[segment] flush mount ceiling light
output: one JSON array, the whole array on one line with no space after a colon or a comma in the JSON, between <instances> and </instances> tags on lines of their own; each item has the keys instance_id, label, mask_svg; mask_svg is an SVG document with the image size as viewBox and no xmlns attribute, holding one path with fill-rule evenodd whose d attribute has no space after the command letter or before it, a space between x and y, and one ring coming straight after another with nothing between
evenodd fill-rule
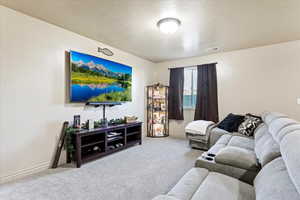
<instances>
[{"instance_id":1,"label":"flush mount ceiling light","mask_svg":"<svg viewBox=\"0 0 300 200\"><path fill-rule=\"evenodd\" d=\"M176 32L181 24L180 20L175 18L164 18L160 20L157 23L157 25L161 32L165 33L166 34L171 34Z\"/></svg>"}]
</instances>

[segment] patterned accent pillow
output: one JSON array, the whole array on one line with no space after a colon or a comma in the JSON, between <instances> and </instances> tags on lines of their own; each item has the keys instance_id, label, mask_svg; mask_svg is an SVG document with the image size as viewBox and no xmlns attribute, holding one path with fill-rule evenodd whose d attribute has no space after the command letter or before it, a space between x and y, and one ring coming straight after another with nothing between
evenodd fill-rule
<instances>
[{"instance_id":1,"label":"patterned accent pillow","mask_svg":"<svg viewBox=\"0 0 300 200\"><path fill-rule=\"evenodd\" d=\"M262 119L260 117L250 114L246 114L244 122L239 126L238 131L239 133L250 137L251 136L253 136L255 129L262 123Z\"/></svg>"}]
</instances>

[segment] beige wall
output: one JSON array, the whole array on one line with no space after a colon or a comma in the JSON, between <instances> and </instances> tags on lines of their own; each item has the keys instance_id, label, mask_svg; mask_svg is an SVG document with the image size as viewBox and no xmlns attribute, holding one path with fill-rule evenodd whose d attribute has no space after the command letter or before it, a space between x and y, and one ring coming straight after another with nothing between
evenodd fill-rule
<instances>
[{"instance_id":1,"label":"beige wall","mask_svg":"<svg viewBox=\"0 0 300 200\"><path fill-rule=\"evenodd\" d=\"M237 113L260 113L266 110L282 112L287 114L291 117L300 120L300 105L297 104L297 99L300 95L300 41L292 41L294 42L283 43L275 45L236 51L225 53L221 53L208 56L191 58L160 63L156 65L156 80L168 85L169 76L168 67L174 67L189 66L213 62L218 62L217 68L218 86L219 113L221 119L230 112ZM170 122L170 135L180 137L184 137L184 127L188 122L193 120L193 110L185 110L185 121L179 122Z\"/></svg>"},{"instance_id":2,"label":"beige wall","mask_svg":"<svg viewBox=\"0 0 300 200\"><path fill-rule=\"evenodd\" d=\"M84 120L91 118L99 119L102 115L101 109L85 109L83 104L66 104L66 78L65 51L71 49L110 59L133 67L133 102L108 109L108 118L118 117L126 115L136 115L143 122L145 114L145 86L151 82L150 77L155 64L109 46L115 54L113 57L107 57L96 52L98 46L104 47L108 46L73 33L31 17L27 16L4 7L0 6L0 65L0 163L0 183L30 173L47 168L53 154L63 120L72 120L73 115L80 114Z\"/></svg>"}]
</instances>

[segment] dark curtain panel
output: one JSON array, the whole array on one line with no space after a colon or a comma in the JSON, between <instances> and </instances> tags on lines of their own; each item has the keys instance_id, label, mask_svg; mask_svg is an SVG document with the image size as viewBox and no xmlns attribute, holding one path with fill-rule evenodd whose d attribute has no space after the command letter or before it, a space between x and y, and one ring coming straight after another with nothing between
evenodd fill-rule
<instances>
[{"instance_id":1,"label":"dark curtain panel","mask_svg":"<svg viewBox=\"0 0 300 200\"><path fill-rule=\"evenodd\" d=\"M170 73L169 90L168 108L169 110L169 119L182 120L184 119L183 114L183 98L184 78L184 68L172 68L174 69L170 69Z\"/></svg>"},{"instance_id":2,"label":"dark curtain panel","mask_svg":"<svg viewBox=\"0 0 300 200\"><path fill-rule=\"evenodd\" d=\"M211 63L213 64L206 64L197 66L198 75L197 84L197 89L196 106L194 120L206 120L210 121L217 122L219 121L218 110L218 103L217 84L216 63Z\"/></svg>"}]
</instances>

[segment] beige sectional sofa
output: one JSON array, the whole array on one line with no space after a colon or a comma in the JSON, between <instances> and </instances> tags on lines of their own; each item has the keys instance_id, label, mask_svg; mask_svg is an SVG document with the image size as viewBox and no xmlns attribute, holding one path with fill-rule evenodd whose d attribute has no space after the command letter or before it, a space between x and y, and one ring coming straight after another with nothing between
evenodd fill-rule
<instances>
[{"instance_id":1,"label":"beige sectional sofa","mask_svg":"<svg viewBox=\"0 0 300 200\"><path fill-rule=\"evenodd\" d=\"M239 136L226 134L220 137L216 144L211 147L208 152L216 155L211 162L207 160L202 156L197 159L196 163L196 167L187 172L168 194L156 197L155 200L218 200L216 199L230 200L300 200L300 125L297 121L290 119L285 115L278 113L267 113L262 115L263 123L256 131L253 138L247 138Z\"/></svg>"}]
</instances>

